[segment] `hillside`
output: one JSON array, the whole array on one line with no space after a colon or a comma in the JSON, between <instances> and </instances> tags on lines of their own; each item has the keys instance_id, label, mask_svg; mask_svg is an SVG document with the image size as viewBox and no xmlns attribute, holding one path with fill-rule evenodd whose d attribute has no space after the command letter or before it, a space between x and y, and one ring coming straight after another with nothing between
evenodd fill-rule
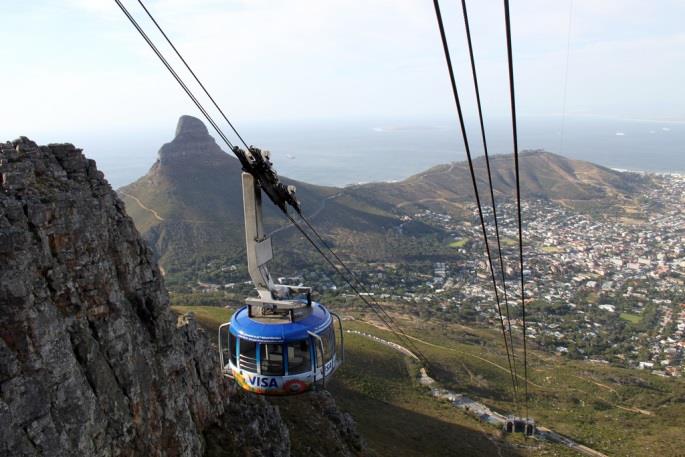
<instances>
[{"instance_id":1,"label":"hillside","mask_svg":"<svg viewBox=\"0 0 685 457\"><path fill-rule=\"evenodd\" d=\"M24 137L12 142L0 143L0 353L0 455L5 456L267 456L314 455L305 449L326 449L325 455L351 456L364 454L351 417L340 412L325 392L301 397L316 430L294 444L291 439L295 424L263 398L242 394L218 374L218 354L210 339L191 317L172 314L160 271L120 201L93 162L71 144L39 146Z\"/></svg>"},{"instance_id":2,"label":"hillside","mask_svg":"<svg viewBox=\"0 0 685 457\"><path fill-rule=\"evenodd\" d=\"M158 159L145 176L118 191L137 227L158 255L160 263L173 283L177 277L217 259L224 263L242 263L243 230L239 161L221 150L200 120L189 116L181 116L173 140L160 148ZM444 255L444 231L415 219L408 222L402 218L422 209L431 209L461 217L467 215L474 200L470 175L465 161L437 166L398 183L374 183L343 188L318 186L283 178L284 183L295 185L305 213L326 236L329 243L338 246L343 254L365 261L419 259ZM571 206L604 207L634 196L644 188L646 178L612 170L586 162L568 159L548 152L536 151L521 153L521 182L523 199L557 199ZM275 247L285 254L278 258L292 269L320 261L297 232L291 228L277 231ZM492 160L493 180L497 198L501 201L514 196L514 168L512 156L495 156ZM266 204L267 232L283 227L285 219ZM487 188L485 161L479 157L475 162L481 193Z\"/></svg>"},{"instance_id":3,"label":"hillside","mask_svg":"<svg viewBox=\"0 0 685 457\"><path fill-rule=\"evenodd\" d=\"M519 435L501 435L496 427L478 421L444 401L433 398L428 390L417 382L417 365L404 355L378 342L353 333L345 333L345 363L330 381L329 390L338 403L353 414L370 450L380 456L390 455L403 457L468 455L537 456L578 456L584 455L564 446L538 440L523 440ZM641 370L623 369L587 360L573 360L544 353L533 344L529 348L529 373L530 413L540 426L552 429L605 455L629 457L651 453L663 456L681 456L682 451L679 438L685 425L685 414L682 407L685 397L685 382L679 379L666 379ZM420 321L396 314L397 319L429 360L428 370L441 386L482 401L494 410L504 413L517 411L511 397L511 388L504 349L497 329L472 327L441 321ZM368 313L348 307L334 309L345 317L345 328L401 343ZM216 307L173 306L176 312L194 312L202 325L213 330L230 315L233 310ZM385 306L391 313L398 308L389 304ZM297 410L296 404L289 407Z\"/></svg>"},{"instance_id":4,"label":"hillside","mask_svg":"<svg viewBox=\"0 0 685 457\"><path fill-rule=\"evenodd\" d=\"M525 151L520 154L520 178L522 198L529 200L539 199L571 202L593 202L598 205L620 199L633 197L643 190L648 180L638 175L620 172L587 162L571 159L545 151ZM473 186L467 162L453 162L449 164L439 165L397 183L373 183L346 189L350 195L370 200L375 204L396 206L408 211L426 207L448 212L462 209L464 204L474 202ZM490 162L495 197L500 200L515 199L515 171L513 155L496 155L491 157ZM481 197L487 204L488 186L486 163L484 157L474 159L474 168Z\"/></svg>"},{"instance_id":5,"label":"hillside","mask_svg":"<svg viewBox=\"0 0 685 457\"><path fill-rule=\"evenodd\" d=\"M144 177L118 191L139 230L159 255L161 264L166 268L176 266L187 267L189 258L226 256L233 257L238 254L244 243L243 227L242 192L240 182L241 167L237 159L221 150L200 120L189 116L182 116L179 120L173 140L160 148L158 159ZM399 218L387 208L372 207L360 202L339 202L341 189L311 185L283 177L283 182L297 187L297 194L307 215L326 222L328 227L372 235L380 235L400 223ZM265 206L267 231L271 231L283 225L286 220L268 202Z\"/></svg>"},{"instance_id":6,"label":"hillside","mask_svg":"<svg viewBox=\"0 0 685 457\"><path fill-rule=\"evenodd\" d=\"M474 418L458 412L448 404L435 400L417 382L418 365L395 350L353 333L345 333L345 362L329 382L328 389L337 402L353 413L361 433L366 439L369 452L374 456L412 457L427 456L478 456L487 457L495 455L518 457L532 455L528 450L516 447L516 437L503 437L495 427L485 427ZM194 312L199 322L214 333L219 324L229 317L233 310L215 307L173 306L175 312ZM302 409L297 397L269 400L279 405L280 412L286 417L302 416ZM376 328L356 321L345 319L345 328L384 334ZM303 423L301 433L307 429L307 424ZM338 310L347 314L348 310Z\"/></svg>"}]
</instances>

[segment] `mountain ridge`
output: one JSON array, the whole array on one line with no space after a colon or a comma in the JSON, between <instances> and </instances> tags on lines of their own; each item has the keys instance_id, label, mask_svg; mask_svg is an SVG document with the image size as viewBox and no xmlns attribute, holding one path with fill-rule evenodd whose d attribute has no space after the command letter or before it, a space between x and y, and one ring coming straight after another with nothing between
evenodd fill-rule
<instances>
[{"instance_id":1,"label":"mountain ridge","mask_svg":"<svg viewBox=\"0 0 685 457\"><path fill-rule=\"evenodd\" d=\"M200 120L183 115L179 120L174 139L160 148L159 158L144 177L118 190L140 231L159 255L163 266L183 262L192 252L207 257L218 254L227 255L243 245L242 206L239 161L221 150ZM396 249L383 247L384 240L396 237L399 226L404 237L443 236L443 232L416 220L406 222L405 218L425 208L466 218L474 195L467 162L453 162L436 166L398 182L361 184L341 188L313 185L282 176L284 182L295 186L305 214L316 219L316 224L333 244L333 238L347 240L342 243L361 252L377 252L377 256L393 256ZM570 204L577 202L599 206L630 197L644 188L646 178L619 172L587 162L570 159L545 151L528 151L520 153L521 191L523 198L560 200ZM494 155L490 160L495 196L499 201L513 199L515 186L514 162L511 155ZM485 159L480 157L473 162L481 199L486 205L485 193L488 188ZM283 225L284 219L269 205L265 207L266 224L272 231ZM287 247L299 246L294 230L281 230L278 236Z\"/></svg>"}]
</instances>

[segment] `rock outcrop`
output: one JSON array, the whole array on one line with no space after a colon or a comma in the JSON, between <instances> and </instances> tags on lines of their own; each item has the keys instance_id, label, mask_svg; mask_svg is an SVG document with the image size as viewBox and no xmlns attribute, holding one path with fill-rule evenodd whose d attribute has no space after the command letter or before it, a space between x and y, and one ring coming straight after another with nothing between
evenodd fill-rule
<instances>
[{"instance_id":1,"label":"rock outcrop","mask_svg":"<svg viewBox=\"0 0 685 457\"><path fill-rule=\"evenodd\" d=\"M187 167L193 162L202 162L207 165L212 166L221 166L225 164L227 160L231 160L232 157L223 152L214 139L210 136L206 126L201 120L191 116L183 115L179 119L173 140L163 145L158 152L160 166L174 166Z\"/></svg>"},{"instance_id":2,"label":"rock outcrop","mask_svg":"<svg viewBox=\"0 0 685 457\"><path fill-rule=\"evenodd\" d=\"M239 393L218 375L216 350L191 316L173 316L159 270L119 199L94 164L70 143L40 146L23 137L12 142L0 143L0 456L111 456L130 455L153 456L248 455L253 456L285 456L291 453L290 433L277 408L262 398ZM342 442L338 456L357 453L358 442L351 440L349 423L337 430L337 416L322 412L326 428Z\"/></svg>"}]
</instances>

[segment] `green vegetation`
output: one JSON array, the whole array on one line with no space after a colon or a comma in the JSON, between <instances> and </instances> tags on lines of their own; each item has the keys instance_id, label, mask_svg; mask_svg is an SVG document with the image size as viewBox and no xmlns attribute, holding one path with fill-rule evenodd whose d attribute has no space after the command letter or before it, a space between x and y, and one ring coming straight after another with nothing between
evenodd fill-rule
<instances>
[{"instance_id":1,"label":"green vegetation","mask_svg":"<svg viewBox=\"0 0 685 457\"><path fill-rule=\"evenodd\" d=\"M641 371L617 368L585 361L576 361L553 356L534 350L529 345L529 399L530 413L539 423L608 455L636 455L647 449L665 456L679 455L678 430L685 426L685 415L682 410L682 400L685 396L685 383L678 379L665 379ZM419 346L431 362L429 370L442 385L455 391L468 393L498 411L511 412L515 410L511 400L511 385L500 339L495 331L469 328L452 324L434 326L422 325L420 329L427 343ZM520 349L521 341L515 341L516 347Z\"/></svg>"},{"instance_id":2,"label":"green vegetation","mask_svg":"<svg viewBox=\"0 0 685 457\"><path fill-rule=\"evenodd\" d=\"M228 321L235 309L218 307L204 306L173 306L172 309L177 313L182 314L192 312L199 323L206 327L213 328L218 328L219 325Z\"/></svg>"},{"instance_id":3,"label":"green vegetation","mask_svg":"<svg viewBox=\"0 0 685 457\"><path fill-rule=\"evenodd\" d=\"M225 292L186 293L180 293L170 292L170 300L174 303L181 303L185 306L219 307L224 307L230 303L234 303L236 302L229 299L229 295ZM239 299L238 303L243 300ZM231 299L233 294L230 294Z\"/></svg>"},{"instance_id":4,"label":"green vegetation","mask_svg":"<svg viewBox=\"0 0 685 457\"><path fill-rule=\"evenodd\" d=\"M564 251L560 248L556 246L543 246L542 249L543 252L548 253L560 253Z\"/></svg>"},{"instance_id":5,"label":"green vegetation","mask_svg":"<svg viewBox=\"0 0 685 457\"><path fill-rule=\"evenodd\" d=\"M685 384L680 380L658 378L647 373L551 356L529 347L530 413L540 423L608 455L634 455L636 450L651 449L665 456L678 454L679 433L685 425L681 404L685 394ZM342 408L352 413L371 449L380 455L414 456L423 455L453 455L468 446L470 455L494 455L496 451L483 432L496 435L498 431L469 417L447 404L433 398L416 381L418 366L406 357L389 348L358 335L346 334L346 362L328 386ZM497 333L488 329L465 327L457 324L419 323L398 316L397 321L412 334L421 336L423 342L416 342L430 361L429 371L443 386L457 392L464 392L502 413L514 412L507 365ZM232 310L223 308L173 307L178 312L193 311L203 325L213 328L228 319ZM345 320L345 328L360 330L393 341L393 335L359 320ZM547 444L534 450L535 455L576 455L568 449ZM505 455L515 455L509 445L495 440L501 446L507 446ZM507 440L517 441L518 437L507 436ZM531 450L524 447L520 452L524 454Z\"/></svg>"},{"instance_id":6,"label":"green vegetation","mask_svg":"<svg viewBox=\"0 0 685 457\"><path fill-rule=\"evenodd\" d=\"M364 337L353 334L346 334L346 364L333 379L329 387L339 406L353 415L371 450L379 456L445 456L464 455L466 448L471 456L489 456L498 454L497 447L504 447L504 455L521 455L507 444L495 441L496 429L483 425L474 419L459 412L448 403L433 399L427 390L417 385L418 365L394 350ZM358 328L367 332L380 333L365 325L348 323L348 327Z\"/></svg>"},{"instance_id":7,"label":"green vegetation","mask_svg":"<svg viewBox=\"0 0 685 457\"><path fill-rule=\"evenodd\" d=\"M509 247L518 246L518 240L514 238L506 237L502 237L501 240L501 245L504 247Z\"/></svg>"},{"instance_id":8,"label":"green vegetation","mask_svg":"<svg viewBox=\"0 0 685 457\"><path fill-rule=\"evenodd\" d=\"M685 424L682 402L685 397L685 381L678 379L666 379L641 371L552 356L529 345L529 413L539 423L607 455L626 456L648 452L668 456L679 455L681 434ZM495 435L498 431L469 417L447 404L434 399L416 381L418 366L406 357L389 348L357 335L346 333L346 362L328 386L342 408L352 413L371 449L382 455L414 456L423 455L454 455L468 447L470 455L497 455L492 443L482 432ZM495 330L434 321L420 322L397 314L395 320L412 335L420 336L422 341L416 343L429 360L429 372L441 385L456 392L463 392L502 413L514 412L510 379L500 337ZM231 310L223 308L189 307L173 307L178 312L193 311L203 325L213 328L230 317ZM519 437L507 436L507 441L512 440L525 446L519 449L521 454L575 456L569 449L547 444L532 450L525 447L529 442L518 442ZM344 326L394 340L393 335L365 322L347 319ZM499 446L507 446L504 455L515 455L508 444L495 440ZM515 340L516 347L520 351L521 341ZM390 313L397 307L388 306Z\"/></svg>"},{"instance_id":9,"label":"green vegetation","mask_svg":"<svg viewBox=\"0 0 685 457\"><path fill-rule=\"evenodd\" d=\"M620 318L629 322L632 324L639 324L642 320L642 316L636 314L624 313L620 313Z\"/></svg>"},{"instance_id":10,"label":"green vegetation","mask_svg":"<svg viewBox=\"0 0 685 457\"><path fill-rule=\"evenodd\" d=\"M450 245L447 246L454 248L460 248L465 246L468 241L468 239L462 238L463 239L456 240L448 244Z\"/></svg>"}]
</instances>

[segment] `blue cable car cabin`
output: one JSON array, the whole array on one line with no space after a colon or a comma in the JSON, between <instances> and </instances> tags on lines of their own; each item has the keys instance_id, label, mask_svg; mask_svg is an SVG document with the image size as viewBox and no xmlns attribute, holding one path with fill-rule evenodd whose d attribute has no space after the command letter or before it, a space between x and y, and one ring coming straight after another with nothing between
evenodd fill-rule
<instances>
[{"instance_id":1,"label":"blue cable car cabin","mask_svg":"<svg viewBox=\"0 0 685 457\"><path fill-rule=\"evenodd\" d=\"M318 303L313 302L294 314L294 321L287 317L266 317L251 315L250 305L244 306L233 315L230 322L221 326L219 335L222 371L225 376L235 379L242 389L258 394L277 395L287 395L301 393L311 389L316 386L324 386L327 378L331 376L342 362L343 335L341 319ZM338 333L333 319L337 320Z\"/></svg>"},{"instance_id":2,"label":"blue cable car cabin","mask_svg":"<svg viewBox=\"0 0 685 457\"><path fill-rule=\"evenodd\" d=\"M235 312L230 321L219 327L219 343L220 365L222 375L234 379L243 390L259 394L276 395L288 395L304 392L316 386L324 387L327 377L331 376L343 360L343 331L341 319L322 305L311 300L311 289L307 287L275 284L266 266L273 257L271 239L264 235L260 186L275 203L289 204L299 210L299 204L294 197L294 188L286 188L277 179L277 175L271 169L268 153L252 147L245 161L258 164L252 168L263 173L256 177L248 172L242 172L243 196L248 271L259 296L246 298L246 305ZM280 200L284 194L288 194L289 199ZM334 316L337 321L337 336Z\"/></svg>"}]
</instances>

